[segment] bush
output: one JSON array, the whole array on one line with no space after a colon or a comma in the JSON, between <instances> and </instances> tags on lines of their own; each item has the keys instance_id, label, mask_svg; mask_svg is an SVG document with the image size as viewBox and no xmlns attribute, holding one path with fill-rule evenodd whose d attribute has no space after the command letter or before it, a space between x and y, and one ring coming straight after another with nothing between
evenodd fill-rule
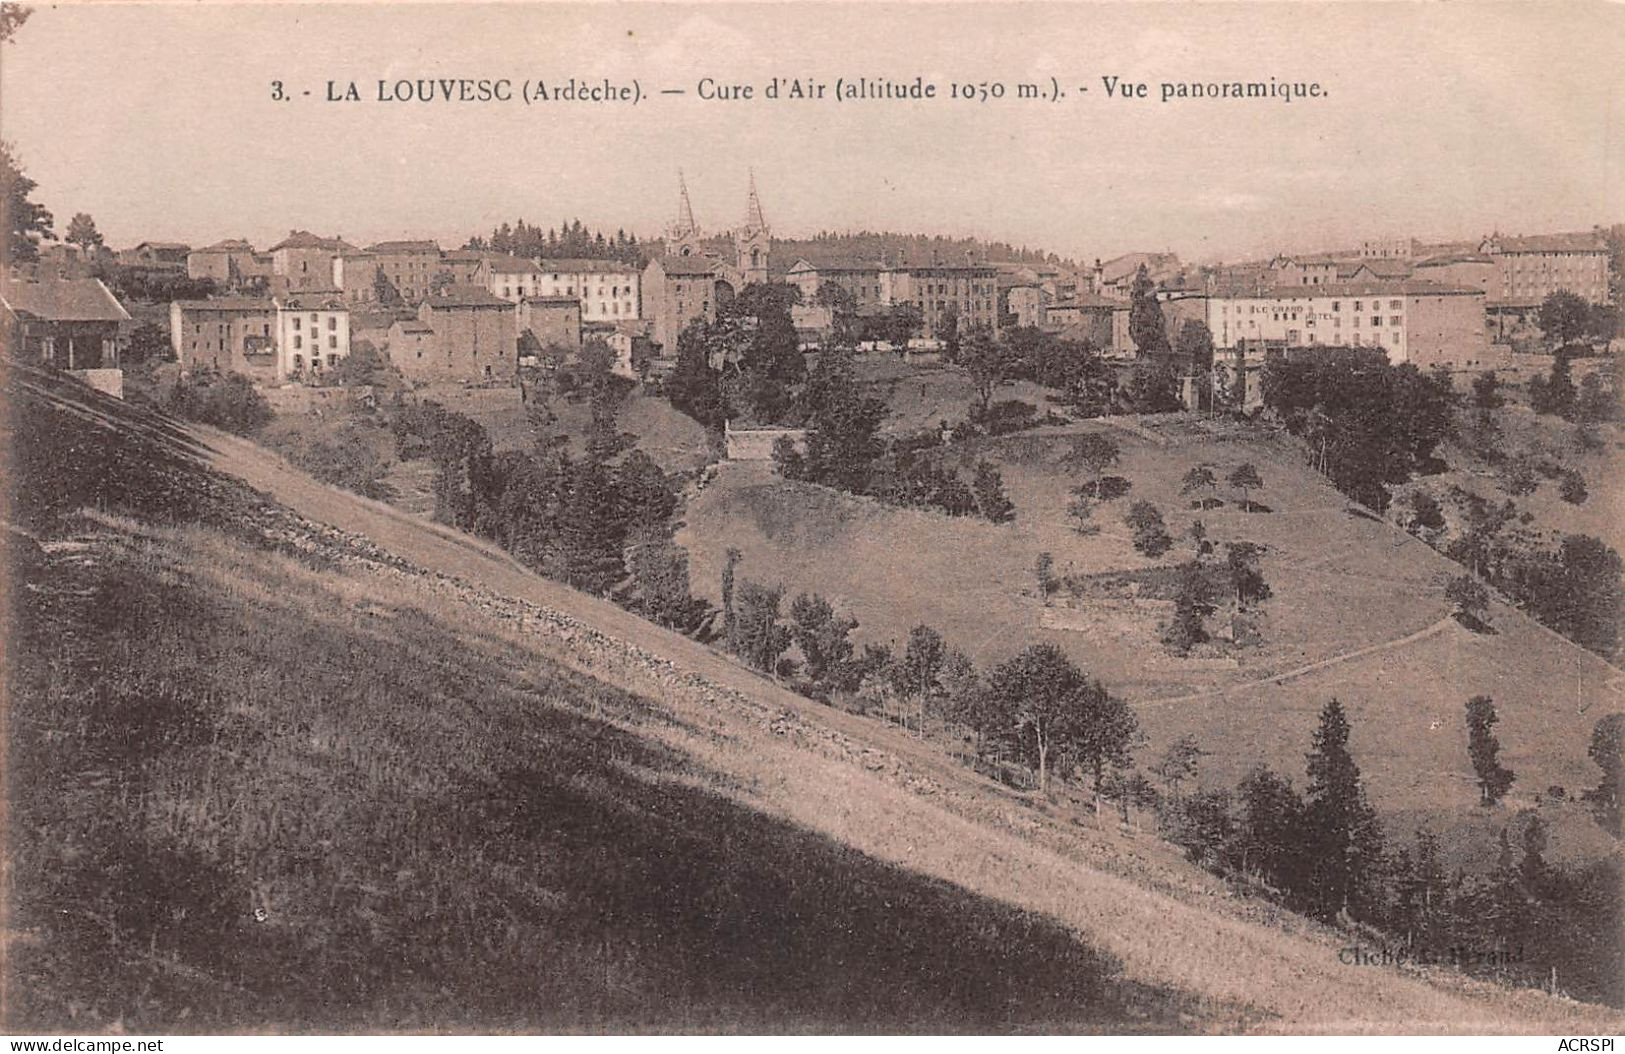
<instances>
[{"instance_id":1,"label":"bush","mask_svg":"<svg viewBox=\"0 0 1625 1054\"><path fill-rule=\"evenodd\" d=\"M1588 492L1583 475L1575 470L1571 469L1563 472L1561 479L1559 490L1560 497L1566 502L1577 505L1584 503L1588 497Z\"/></svg>"},{"instance_id":2,"label":"bush","mask_svg":"<svg viewBox=\"0 0 1625 1054\"><path fill-rule=\"evenodd\" d=\"M1160 557L1172 547L1173 539L1167 530L1161 513L1151 502L1142 500L1132 504L1123 522L1133 530L1133 542L1135 549L1144 555L1153 558Z\"/></svg>"},{"instance_id":3,"label":"bush","mask_svg":"<svg viewBox=\"0 0 1625 1054\"><path fill-rule=\"evenodd\" d=\"M249 435L261 429L273 419L274 415L268 403L247 377L233 373L223 375L205 374L179 382L171 391L166 406L169 412L186 419L214 426L239 435Z\"/></svg>"}]
</instances>

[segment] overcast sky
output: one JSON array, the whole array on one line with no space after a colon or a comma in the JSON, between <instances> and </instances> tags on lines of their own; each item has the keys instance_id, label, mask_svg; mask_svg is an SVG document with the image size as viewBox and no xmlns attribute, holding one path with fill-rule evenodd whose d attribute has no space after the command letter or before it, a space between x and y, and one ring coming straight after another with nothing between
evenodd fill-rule
<instances>
[{"instance_id":1,"label":"overcast sky","mask_svg":"<svg viewBox=\"0 0 1625 1054\"><path fill-rule=\"evenodd\" d=\"M89 211L115 247L155 238L200 244L239 234L264 247L297 227L360 241L433 236L448 245L516 216L548 227L565 217L654 236L675 212L677 169L685 170L699 224L721 230L740 220L750 165L776 235L863 228L987 236L1083 257L1168 249L1193 260L1356 244L1361 238L1406 234L1428 239L1580 228L1625 218L1625 8L1558 4L1243 4L569 5L514 5L140 5L40 7L0 56L0 136L14 143L61 235L72 212ZM699 77L760 85L770 76L948 81L1059 82L1069 94L1059 102L717 102L694 96ZM646 98L639 106L325 103L326 81L355 82L370 100L380 78L460 77L565 80L640 82ZM1321 82L1324 101L1158 103L1158 81L1268 80ZM1101 77L1151 81L1151 101L1107 100ZM291 102L272 101L273 79L295 93Z\"/></svg>"}]
</instances>

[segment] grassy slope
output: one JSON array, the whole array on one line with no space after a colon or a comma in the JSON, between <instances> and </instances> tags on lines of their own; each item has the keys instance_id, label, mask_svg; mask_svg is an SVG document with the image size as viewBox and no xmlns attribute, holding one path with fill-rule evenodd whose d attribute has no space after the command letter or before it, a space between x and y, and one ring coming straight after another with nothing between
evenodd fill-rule
<instances>
[{"instance_id":1,"label":"grassy slope","mask_svg":"<svg viewBox=\"0 0 1625 1054\"><path fill-rule=\"evenodd\" d=\"M1195 424L1167 422L1147 437L1112 428L1124 456L1116 471L1134 482L1133 493L1096 514L1100 535L1081 538L1065 519L1068 477L1058 462L1073 432L1108 426L1090 425L973 443L959 452L965 465L984 455L999 464L1019 518L1007 527L884 507L819 488L777 480L756 467L730 466L691 503L681 541L691 549L696 587L714 594L725 547L743 550L742 575L821 592L861 621L860 634L899 641L919 621L935 626L982 663L994 662L1035 640L1053 640L1134 703L1151 738L1140 757L1151 758L1174 735L1192 731L1210 753L1203 766L1210 781L1229 785L1259 760L1301 780L1303 755L1322 703L1335 694L1352 710L1355 749L1376 804L1391 813L1451 822L1476 801L1460 712L1467 696L1483 692L1497 699L1504 758L1520 776L1502 813L1533 804L1534 793L1560 783L1573 793L1595 780L1585 751L1594 720L1625 702L1619 671L1503 606L1492 611L1493 635L1475 635L1448 621L1441 586L1459 570L1415 539L1349 512L1342 498L1283 451ZM1180 659L1165 653L1155 637L1168 605L1124 600L1046 612L1034 594L1031 569L1039 551L1053 552L1058 571L1085 574L1152 566L1132 550L1120 515L1138 497L1161 506L1176 537L1199 515L1218 541L1246 538L1269 546L1262 568L1276 595L1266 604L1265 644L1235 656ZM1206 460L1226 471L1246 459L1258 464L1267 486L1254 497L1275 511L1243 514L1234 506L1196 514L1178 493L1178 481L1189 465ZM1606 845L1582 822L1558 839L1557 852L1590 855ZM1419 639L1342 661L1338 657L1413 634ZM1330 660L1328 665L1295 677L1293 671ZM1183 544L1168 559L1190 559Z\"/></svg>"},{"instance_id":2,"label":"grassy slope","mask_svg":"<svg viewBox=\"0 0 1625 1054\"><path fill-rule=\"evenodd\" d=\"M1152 840L1077 829L874 724L803 703L696 646L524 572L485 546L302 478L252 446L209 433L210 454L306 514L370 536L347 536L213 483L169 503L181 525L157 526L141 513L142 489L119 481L94 502L126 509L58 521L45 565L20 592L27 659L12 680L7 1026L144 1029L283 1028L1369 1028L1599 1031L1610 1018L1535 995L1338 966L1339 938L1256 904L1231 899ZM62 414L116 412L107 401L74 392ZM417 573L399 555L463 581ZM192 471L178 454L161 478ZM134 443L125 432L96 452Z\"/></svg>"}]
</instances>

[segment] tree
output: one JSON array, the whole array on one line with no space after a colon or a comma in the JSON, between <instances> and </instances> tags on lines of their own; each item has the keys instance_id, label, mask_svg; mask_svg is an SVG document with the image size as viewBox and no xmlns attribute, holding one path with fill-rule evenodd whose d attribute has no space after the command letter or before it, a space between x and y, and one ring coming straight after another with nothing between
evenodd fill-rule
<instances>
[{"instance_id":1,"label":"tree","mask_svg":"<svg viewBox=\"0 0 1625 1054\"><path fill-rule=\"evenodd\" d=\"M859 625L855 619L837 617L828 601L820 595L801 593L795 598L790 609L792 639L802 653L806 675L821 690L848 686L841 682L840 675L850 663L854 649L848 634Z\"/></svg>"},{"instance_id":2,"label":"tree","mask_svg":"<svg viewBox=\"0 0 1625 1054\"><path fill-rule=\"evenodd\" d=\"M1305 805L1289 781L1261 765L1251 770L1237 787L1242 809L1236 839L1239 856L1238 865L1244 872L1258 875L1271 889L1289 892L1302 885L1304 847Z\"/></svg>"},{"instance_id":3,"label":"tree","mask_svg":"<svg viewBox=\"0 0 1625 1054\"><path fill-rule=\"evenodd\" d=\"M1129 321L1129 335L1138 356L1143 357L1165 356L1169 350L1165 319L1156 297L1155 284L1149 276L1146 266L1142 263L1137 270L1131 289Z\"/></svg>"},{"instance_id":4,"label":"tree","mask_svg":"<svg viewBox=\"0 0 1625 1054\"><path fill-rule=\"evenodd\" d=\"M1200 758L1206 754L1192 735L1185 733L1168 745L1158 762L1151 767L1151 772L1167 785L1170 796L1176 800L1180 797L1180 788L1187 780L1194 781L1197 777Z\"/></svg>"},{"instance_id":5,"label":"tree","mask_svg":"<svg viewBox=\"0 0 1625 1054\"><path fill-rule=\"evenodd\" d=\"M389 306L397 305L402 302L402 297L399 291L380 265L375 268L373 279L374 298L380 305Z\"/></svg>"},{"instance_id":6,"label":"tree","mask_svg":"<svg viewBox=\"0 0 1625 1054\"><path fill-rule=\"evenodd\" d=\"M937 337L943 341L946 358L951 362L958 362L962 348L960 316L957 307L950 302L940 314L936 326Z\"/></svg>"},{"instance_id":7,"label":"tree","mask_svg":"<svg viewBox=\"0 0 1625 1054\"><path fill-rule=\"evenodd\" d=\"M1578 470L1568 469L1562 473L1559 491L1560 497L1566 502L1577 505L1584 503L1589 496L1584 477Z\"/></svg>"},{"instance_id":8,"label":"tree","mask_svg":"<svg viewBox=\"0 0 1625 1054\"><path fill-rule=\"evenodd\" d=\"M1617 836L1621 830L1622 804L1622 781L1625 777L1625 713L1613 713L1600 718L1595 724L1587 754L1601 770L1602 777L1597 787L1586 793L1585 797L1595 806L1599 823Z\"/></svg>"},{"instance_id":9,"label":"tree","mask_svg":"<svg viewBox=\"0 0 1625 1054\"><path fill-rule=\"evenodd\" d=\"M731 640L732 650L753 667L772 676L778 676L780 658L792 642L791 632L780 620L780 606L783 595L783 587L771 587L746 579L739 587L733 636Z\"/></svg>"},{"instance_id":10,"label":"tree","mask_svg":"<svg viewBox=\"0 0 1625 1054\"><path fill-rule=\"evenodd\" d=\"M1575 419L1584 423L1598 423L1610 420L1619 413L1619 404L1615 394L1608 389L1600 372L1590 372L1581 381L1574 412Z\"/></svg>"},{"instance_id":11,"label":"tree","mask_svg":"<svg viewBox=\"0 0 1625 1054\"><path fill-rule=\"evenodd\" d=\"M1241 490L1243 495L1242 506L1243 510L1249 510L1253 507L1248 497L1249 490L1263 487L1264 482L1255 465L1249 461L1242 464L1232 471L1227 478L1230 485Z\"/></svg>"},{"instance_id":12,"label":"tree","mask_svg":"<svg viewBox=\"0 0 1625 1054\"><path fill-rule=\"evenodd\" d=\"M341 359L334 372L334 378L339 384L347 386L368 385L375 383L381 374L389 369L389 364L369 341L357 340L353 344L350 354Z\"/></svg>"},{"instance_id":13,"label":"tree","mask_svg":"<svg viewBox=\"0 0 1625 1054\"><path fill-rule=\"evenodd\" d=\"M1040 598L1044 606L1049 606L1050 598L1056 586L1053 555L1048 550L1038 554L1034 567L1035 580Z\"/></svg>"},{"instance_id":14,"label":"tree","mask_svg":"<svg viewBox=\"0 0 1625 1054\"><path fill-rule=\"evenodd\" d=\"M104 245L103 237L97 229L94 219L87 213L80 212L75 214L69 222L65 239L67 243L79 246L87 257Z\"/></svg>"},{"instance_id":15,"label":"tree","mask_svg":"<svg viewBox=\"0 0 1625 1054\"><path fill-rule=\"evenodd\" d=\"M1444 529L1446 525L1442 507L1437 499L1425 490L1418 489L1410 492L1408 500L1411 508L1409 528L1414 531L1436 532Z\"/></svg>"},{"instance_id":16,"label":"tree","mask_svg":"<svg viewBox=\"0 0 1625 1054\"><path fill-rule=\"evenodd\" d=\"M724 640L731 649L734 643L737 623L737 611L734 601L736 569L742 558L741 550L731 546L726 549L724 566L721 572L720 592L723 607L724 623L723 632Z\"/></svg>"},{"instance_id":17,"label":"tree","mask_svg":"<svg viewBox=\"0 0 1625 1054\"><path fill-rule=\"evenodd\" d=\"M1214 611L1211 583L1198 562L1182 565L1174 605L1174 614L1164 634L1163 640L1176 654L1185 655L1197 644L1209 640L1204 619Z\"/></svg>"},{"instance_id":18,"label":"tree","mask_svg":"<svg viewBox=\"0 0 1625 1054\"><path fill-rule=\"evenodd\" d=\"M1581 296L1568 290L1560 289L1548 295L1540 306L1537 318L1538 325L1549 340L1559 349L1581 339L1587 331L1590 321L1590 305Z\"/></svg>"},{"instance_id":19,"label":"tree","mask_svg":"<svg viewBox=\"0 0 1625 1054\"><path fill-rule=\"evenodd\" d=\"M1447 585L1445 591L1445 599L1452 604L1454 617L1466 624L1481 624L1488 607L1489 599L1488 591L1478 580L1470 575L1461 575L1451 580Z\"/></svg>"},{"instance_id":20,"label":"tree","mask_svg":"<svg viewBox=\"0 0 1625 1054\"><path fill-rule=\"evenodd\" d=\"M8 3L0 6L0 43L8 43L12 41L16 32L29 17L33 13L31 8L21 4Z\"/></svg>"},{"instance_id":21,"label":"tree","mask_svg":"<svg viewBox=\"0 0 1625 1054\"><path fill-rule=\"evenodd\" d=\"M161 327L152 322L142 322L137 324L133 330L128 344L121 358L125 364L134 365L161 361L170 355L172 346Z\"/></svg>"},{"instance_id":22,"label":"tree","mask_svg":"<svg viewBox=\"0 0 1625 1054\"><path fill-rule=\"evenodd\" d=\"M273 420L274 414L265 398L247 377L233 372L220 376L207 375L178 382L169 394L165 409L176 416L208 424L239 435L251 435Z\"/></svg>"},{"instance_id":23,"label":"tree","mask_svg":"<svg viewBox=\"0 0 1625 1054\"><path fill-rule=\"evenodd\" d=\"M1271 591L1261 572L1260 563L1263 548L1255 543L1242 541L1227 544L1227 570L1238 608L1244 609L1256 602L1266 599L1271 595Z\"/></svg>"},{"instance_id":24,"label":"tree","mask_svg":"<svg viewBox=\"0 0 1625 1054\"><path fill-rule=\"evenodd\" d=\"M1366 800L1358 768L1348 748L1350 726L1342 705L1333 697L1324 708L1307 757L1308 789L1305 814L1313 848L1306 893L1312 908L1325 918L1342 911L1364 906L1381 860L1381 835L1375 814Z\"/></svg>"},{"instance_id":25,"label":"tree","mask_svg":"<svg viewBox=\"0 0 1625 1054\"><path fill-rule=\"evenodd\" d=\"M1069 463L1081 466L1086 472L1085 484L1091 488L1095 500L1102 500L1102 483L1105 471L1116 463L1120 456L1120 449L1115 441L1102 434L1091 432L1075 438L1066 459Z\"/></svg>"},{"instance_id":26,"label":"tree","mask_svg":"<svg viewBox=\"0 0 1625 1054\"><path fill-rule=\"evenodd\" d=\"M706 605L691 595L688 552L660 530L645 530L638 535L628 549L627 564L631 579L634 610L661 625L687 632L697 627Z\"/></svg>"},{"instance_id":27,"label":"tree","mask_svg":"<svg viewBox=\"0 0 1625 1054\"><path fill-rule=\"evenodd\" d=\"M803 479L861 494L869 490L875 462L884 450L878 432L886 413L886 403L866 394L856 377L856 368L849 350L835 348L822 354L796 399L807 428L804 454L783 463Z\"/></svg>"},{"instance_id":28,"label":"tree","mask_svg":"<svg viewBox=\"0 0 1625 1054\"><path fill-rule=\"evenodd\" d=\"M1207 490L1210 494L1216 489L1217 483L1216 476L1209 465L1203 464L1188 469L1182 480L1181 493L1186 494ZM1199 499L1191 504L1195 507L1209 507L1207 499Z\"/></svg>"},{"instance_id":29,"label":"tree","mask_svg":"<svg viewBox=\"0 0 1625 1054\"><path fill-rule=\"evenodd\" d=\"M976 466L972 489L978 511L986 519L995 524L1006 523L1015 518L1015 508L1004 492L1001 473L987 460L979 460Z\"/></svg>"},{"instance_id":30,"label":"tree","mask_svg":"<svg viewBox=\"0 0 1625 1054\"><path fill-rule=\"evenodd\" d=\"M1048 794L1051 757L1059 750L1067 750L1095 773L1096 812L1106 767L1124 764L1137 727L1132 714L1121 701L1112 699L1099 682L1085 676L1054 644L1034 644L991 671L987 691L994 704L1008 716L1008 727L1018 751L1036 767L1041 792Z\"/></svg>"},{"instance_id":31,"label":"tree","mask_svg":"<svg viewBox=\"0 0 1625 1054\"><path fill-rule=\"evenodd\" d=\"M1481 804L1488 806L1499 802L1514 781L1514 773L1498 762L1499 742L1492 730L1498 719L1492 699L1480 694L1469 699L1466 704L1466 721L1468 732L1468 750L1481 792Z\"/></svg>"},{"instance_id":32,"label":"tree","mask_svg":"<svg viewBox=\"0 0 1625 1054\"><path fill-rule=\"evenodd\" d=\"M1499 378L1494 370L1485 370L1475 377L1472 383L1474 404L1479 410L1487 411L1499 408L1504 402L1499 393Z\"/></svg>"},{"instance_id":33,"label":"tree","mask_svg":"<svg viewBox=\"0 0 1625 1054\"><path fill-rule=\"evenodd\" d=\"M1194 559L1199 566L1202 558L1212 552L1214 547L1212 542L1208 538L1208 531L1203 521L1198 519L1192 521L1188 530L1187 535L1192 543Z\"/></svg>"},{"instance_id":34,"label":"tree","mask_svg":"<svg viewBox=\"0 0 1625 1054\"><path fill-rule=\"evenodd\" d=\"M905 652L897 666L898 688L903 694L917 701L919 720L916 733L923 738L927 700L936 692L939 678L947 655L947 650L941 635L929 626L917 625L911 629Z\"/></svg>"},{"instance_id":35,"label":"tree","mask_svg":"<svg viewBox=\"0 0 1625 1054\"><path fill-rule=\"evenodd\" d=\"M41 240L56 240L51 212L29 199L38 184L26 176L11 144L0 140L0 193L3 197L0 208L6 219L6 234L3 247L0 251L0 270L17 263L31 262L38 259L38 247ZM2 9L8 12L16 10L8 5ZM20 18L13 26L20 24Z\"/></svg>"},{"instance_id":36,"label":"tree","mask_svg":"<svg viewBox=\"0 0 1625 1054\"><path fill-rule=\"evenodd\" d=\"M1125 523L1133 532L1133 543L1136 550L1153 559L1162 556L1172 547L1173 541L1167 530L1161 513L1151 502L1142 500L1133 503L1124 518Z\"/></svg>"},{"instance_id":37,"label":"tree","mask_svg":"<svg viewBox=\"0 0 1625 1054\"><path fill-rule=\"evenodd\" d=\"M1178 331L1174 349L1176 358L1187 372L1200 377L1211 372L1214 354L1212 334L1205 322L1195 319L1186 319Z\"/></svg>"},{"instance_id":38,"label":"tree","mask_svg":"<svg viewBox=\"0 0 1625 1054\"><path fill-rule=\"evenodd\" d=\"M971 329L964 340L957 359L968 375L976 395L978 415L985 416L989 409L994 391L1005 382L1009 364L1005 349L985 327L978 326Z\"/></svg>"},{"instance_id":39,"label":"tree","mask_svg":"<svg viewBox=\"0 0 1625 1054\"><path fill-rule=\"evenodd\" d=\"M1566 347L1560 347L1554 351L1552 368L1545 378L1537 376L1529 381L1528 388L1531 407L1536 413L1570 418L1575 415L1577 392L1573 383L1569 352Z\"/></svg>"},{"instance_id":40,"label":"tree","mask_svg":"<svg viewBox=\"0 0 1625 1054\"><path fill-rule=\"evenodd\" d=\"M1182 408L1178 390L1179 381L1168 361L1164 358L1147 359L1143 358L1136 362L1130 379L1129 396L1136 413L1163 413L1176 411Z\"/></svg>"}]
</instances>

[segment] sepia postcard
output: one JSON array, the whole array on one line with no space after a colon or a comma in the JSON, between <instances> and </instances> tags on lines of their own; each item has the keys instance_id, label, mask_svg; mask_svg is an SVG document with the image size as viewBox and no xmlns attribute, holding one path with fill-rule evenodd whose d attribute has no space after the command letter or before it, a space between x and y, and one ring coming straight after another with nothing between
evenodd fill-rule
<instances>
[{"instance_id":1,"label":"sepia postcard","mask_svg":"<svg viewBox=\"0 0 1625 1054\"><path fill-rule=\"evenodd\" d=\"M1625 1022L1625 625L1625 327L1625 5L1366 2L4 3L0 8L0 480L4 768L0 1023L13 1051L189 1051L186 1037L639 1035L1541 1035L1541 1051L1606 1053Z\"/></svg>"}]
</instances>

